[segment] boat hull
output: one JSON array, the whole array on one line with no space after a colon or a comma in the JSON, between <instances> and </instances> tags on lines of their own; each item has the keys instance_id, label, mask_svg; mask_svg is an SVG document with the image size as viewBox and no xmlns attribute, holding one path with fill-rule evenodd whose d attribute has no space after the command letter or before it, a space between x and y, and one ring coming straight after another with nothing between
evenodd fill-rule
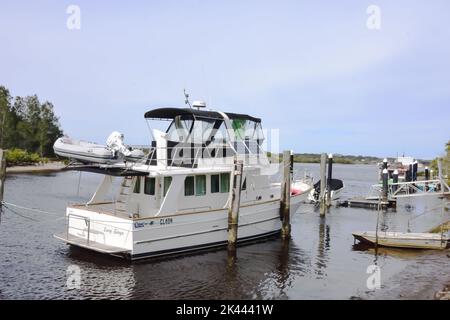
<instances>
[{"instance_id":1,"label":"boat hull","mask_svg":"<svg viewBox=\"0 0 450 320\"><path fill-rule=\"evenodd\" d=\"M184 213L147 218L133 219L120 218L89 210L82 207L69 207L67 213L67 230L65 234L54 236L69 244L99 252L134 260L189 252L225 246L228 242L228 208L200 212ZM244 243L269 238L279 235L282 223L280 216L280 200L275 200L258 203L241 204L238 225L238 243ZM291 215L299 208L301 202L306 199L308 192L291 197Z\"/></svg>"},{"instance_id":2,"label":"boat hull","mask_svg":"<svg viewBox=\"0 0 450 320\"><path fill-rule=\"evenodd\" d=\"M442 237L438 234L420 233L410 233L388 232L378 232L378 240L375 232L357 232L353 234L354 238L361 242L373 245L377 243L379 246L400 248L421 249L446 249L449 245L449 239L446 237Z\"/></svg>"}]
</instances>

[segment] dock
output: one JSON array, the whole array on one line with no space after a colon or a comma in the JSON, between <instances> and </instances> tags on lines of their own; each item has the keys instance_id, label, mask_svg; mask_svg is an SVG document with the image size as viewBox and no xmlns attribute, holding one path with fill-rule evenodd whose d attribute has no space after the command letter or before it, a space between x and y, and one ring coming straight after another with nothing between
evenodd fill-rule
<instances>
[{"instance_id":1,"label":"dock","mask_svg":"<svg viewBox=\"0 0 450 320\"><path fill-rule=\"evenodd\" d=\"M378 199L372 198L358 197L354 197L341 202L338 202L338 207L346 207L361 208L372 209L377 210L380 204L383 210L385 210L389 208L395 208L396 206L396 200L394 199L390 199L386 201L379 201Z\"/></svg>"}]
</instances>

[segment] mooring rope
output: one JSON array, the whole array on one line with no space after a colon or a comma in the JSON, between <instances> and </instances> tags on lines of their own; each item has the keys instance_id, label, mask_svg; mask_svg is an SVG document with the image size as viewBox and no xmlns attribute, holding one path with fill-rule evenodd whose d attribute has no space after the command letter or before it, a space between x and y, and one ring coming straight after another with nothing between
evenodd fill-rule
<instances>
[{"instance_id":1,"label":"mooring rope","mask_svg":"<svg viewBox=\"0 0 450 320\"><path fill-rule=\"evenodd\" d=\"M28 208L20 206L10 203L2 201L0 204L1 207L16 215L21 217L22 218L33 221L39 223L50 222L54 222L60 220L65 219L65 216L60 217L55 219L42 220L38 220L32 217L24 215L25 214L20 213L17 211L12 209L11 207L14 207L19 209L23 209L36 212L50 214L55 215L55 213L45 211L32 208Z\"/></svg>"},{"instance_id":2,"label":"mooring rope","mask_svg":"<svg viewBox=\"0 0 450 320\"><path fill-rule=\"evenodd\" d=\"M17 215L25 219L37 222L38 222L40 221L33 218L23 215L13 210L6 205L2 204L2 207L6 209L12 213Z\"/></svg>"},{"instance_id":3,"label":"mooring rope","mask_svg":"<svg viewBox=\"0 0 450 320\"><path fill-rule=\"evenodd\" d=\"M16 204L11 203L4 201L2 201L1 204L5 206L15 207L16 208L25 210L39 213L55 215L61 215L60 213L56 213L42 210L34 208L21 206Z\"/></svg>"}]
</instances>

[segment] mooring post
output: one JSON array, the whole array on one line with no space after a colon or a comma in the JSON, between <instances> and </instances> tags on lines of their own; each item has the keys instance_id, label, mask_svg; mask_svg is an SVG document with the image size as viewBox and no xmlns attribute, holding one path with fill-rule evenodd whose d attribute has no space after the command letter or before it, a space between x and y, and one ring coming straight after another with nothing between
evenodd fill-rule
<instances>
[{"instance_id":1,"label":"mooring post","mask_svg":"<svg viewBox=\"0 0 450 320\"><path fill-rule=\"evenodd\" d=\"M383 164L382 168L385 169L389 168L388 167L388 162L387 158L384 158L383 160Z\"/></svg>"},{"instance_id":2,"label":"mooring post","mask_svg":"<svg viewBox=\"0 0 450 320\"><path fill-rule=\"evenodd\" d=\"M234 161L233 182L233 187L231 191L231 200L228 212L228 252L235 252L236 250L237 237L240 200L242 182L243 162L239 160L235 159Z\"/></svg>"},{"instance_id":3,"label":"mooring post","mask_svg":"<svg viewBox=\"0 0 450 320\"><path fill-rule=\"evenodd\" d=\"M445 190L445 186L443 176L442 170L442 166L441 159L438 158L438 175L440 183L440 186L441 190L440 190L444 195Z\"/></svg>"},{"instance_id":4,"label":"mooring post","mask_svg":"<svg viewBox=\"0 0 450 320\"><path fill-rule=\"evenodd\" d=\"M294 154L292 150L290 152L290 176L292 183L294 179Z\"/></svg>"},{"instance_id":5,"label":"mooring post","mask_svg":"<svg viewBox=\"0 0 450 320\"><path fill-rule=\"evenodd\" d=\"M4 186L6 178L6 154L4 150L2 149L0 149L0 220L3 208L3 204Z\"/></svg>"},{"instance_id":6,"label":"mooring post","mask_svg":"<svg viewBox=\"0 0 450 320\"><path fill-rule=\"evenodd\" d=\"M418 168L418 164L417 159L415 162L414 160L413 166L413 170L412 179L413 181L417 181L417 174Z\"/></svg>"},{"instance_id":7,"label":"mooring post","mask_svg":"<svg viewBox=\"0 0 450 320\"><path fill-rule=\"evenodd\" d=\"M382 174L382 200L383 202L387 202L388 198L388 171L387 169L383 169Z\"/></svg>"},{"instance_id":8,"label":"mooring post","mask_svg":"<svg viewBox=\"0 0 450 320\"><path fill-rule=\"evenodd\" d=\"M4 190L4 184L6 177L6 152L2 149L0 149L0 207L3 200Z\"/></svg>"},{"instance_id":9,"label":"mooring post","mask_svg":"<svg viewBox=\"0 0 450 320\"><path fill-rule=\"evenodd\" d=\"M328 207L331 206L331 200L332 182L332 173L333 159L333 155L330 153L328 156L328 167L327 186L327 197L326 204Z\"/></svg>"},{"instance_id":10,"label":"mooring post","mask_svg":"<svg viewBox=\"0 0 450 320\"><path fill-rule=\"evenodd\" d=\"M425 181L428 181L430 178L430 174L428 166L426 166L425 169ZM424 189L425 192L429 191L428 190L428 182L425 182Z\"/></svg>"},{"instance_id":11,"label":"mooring post","mask_svg":"<svg viewBox=\"0 0 450 320\"><path fill-rule=\"evenodd\" d=\"M291 230L290 219L290 209L291 187L291 155L292 151L284 151L283 156L283 178L281 192L281 199L280 206L282 221L282 230L281 234L283 239L289 239Z\"/></svg>"},{"instance_id":12,"label":"mooring post","mask_svg":"<svg viewBox=\"0 0 450 320\"><path fill-rule=\"evenodd\" d=\"M393 181L394 185L392 186L392 191L393 193L397 191L398 185L396 185L394 184L398 183L398 178L399 174L397 168L395 171L394 169L393 176Z\"/></svg>"},{"instance_id":13,"label":"mooring post","mask_svg":"<svg viewBox=\"0 0 450 320\"><path fill-rule=\"evenodd\" d=\"M325 203L326 185L326 161L327 155L324 153L321 154L320 173L320 195L319 199L320 203L320 213L321 215L325 215L326 207Z\"/></svg>"}]
</instances>

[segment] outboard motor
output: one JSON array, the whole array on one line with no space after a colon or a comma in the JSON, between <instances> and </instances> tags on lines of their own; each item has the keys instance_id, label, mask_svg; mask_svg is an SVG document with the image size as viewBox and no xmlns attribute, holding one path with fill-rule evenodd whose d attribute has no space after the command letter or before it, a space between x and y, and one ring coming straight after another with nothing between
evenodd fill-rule
<instances>
[{"instance_id":1,"label":"outboard motor","mask_svg":"<svg viewBox=\"0 0 450 320\"><path fill-rule=\"evenodd\" d=\"M117 156L117 153L123 154L125 156L129 156L131 155L131 151L125 146L123 142L124 136L121 132L113 131L109 136L106 143L108 148L109 148L114 151Z\"/></svg>"}]
</instances>

